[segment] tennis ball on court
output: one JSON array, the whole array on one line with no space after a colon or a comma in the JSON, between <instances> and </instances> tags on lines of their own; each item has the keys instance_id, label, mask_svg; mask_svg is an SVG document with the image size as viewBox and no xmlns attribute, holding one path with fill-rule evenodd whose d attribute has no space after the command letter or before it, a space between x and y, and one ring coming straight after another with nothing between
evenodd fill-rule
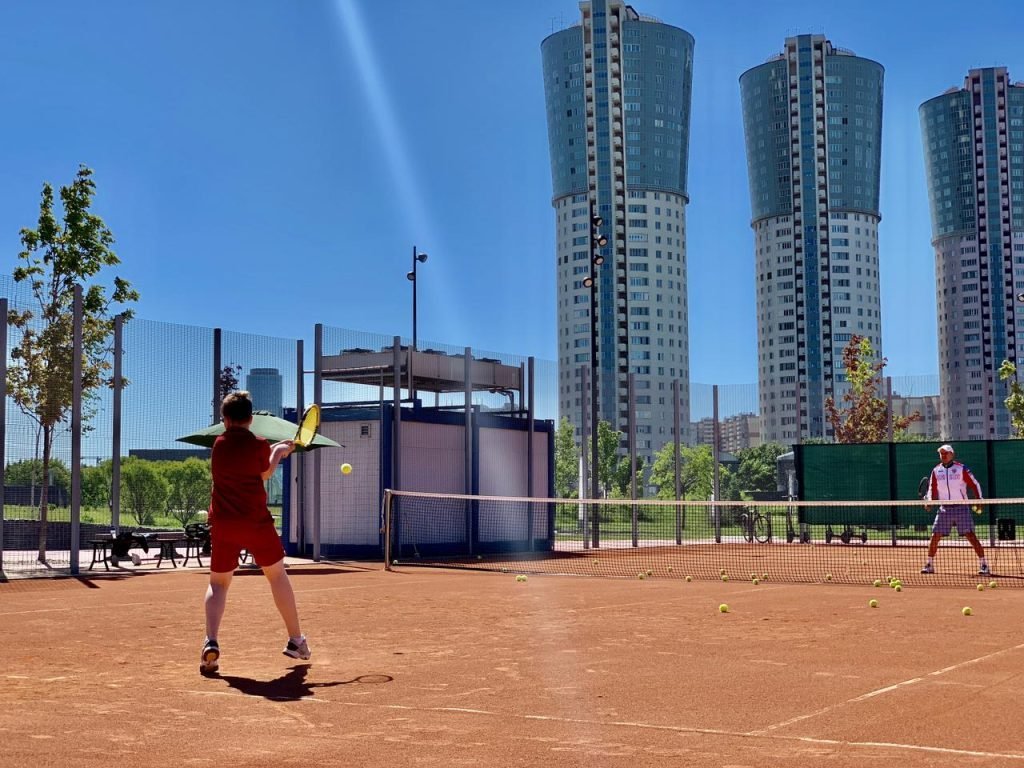
<instances>
[{"instance_id":1,"label":"tennis ball on court","mask_svg":"<svg viewBox=\"0 0 1024 768\"><path fill-rule=\"evenodd\" d=\"M721 569L720 571L720 575L723 576L727 575L726 574L726 570L725 569Z\"/></svg>"},{"instance_id":2,"label":"tennis ball on court","mask_svg":"<svg viewBox=\"0 0 1024 768\"><path fill-rule=\"evenodd\" d=\"M750 575L750 579L753 580L757 578L757 576L755 573L751 573Z\"/></svg>"},{"instance_id":3,"label":"tennis ball on court","mask_svg":"<svg viewBox=\"0 0 1024 768\"><path fill-rule=\"evenodd\" d=\"M719 612L724 613L728 613L729 611L729 607L728 605L723 603L724 604L720 604L719 608Z\"/></svg>"},{"instance_id":4,"label":"tennis ball on court","mask_svg":"<svg viewBox=\"0 0 1024 768\"><path fill-rule=\"evenodd\" d=\"M757 585L760 583L759 581L756 577L752 579L752 583L753 585Z\"/></svg>"},{"instance_id":5,"label":"tennis ball on court","mask_svg":"<svg viewBox=\"0 0 1024 768\"><path fill-rule=\"evenodd\" d=\"M516 576L516 581L519 582L523 582L527 581L527 576L522 574L520 574Z\"/></svg>"},{"instance_id":6,"label":"tennis ball on court","mask_svg":"<svg viewBox=\"0 0 1024 768\"><path fill-rule=\"evenodd\" d=\"M729 579L728 575L723 574L721 577L721 579L723 582L727 582Z\"/></svg>"},{"instance_id":7,"label":"tennis ball on court","mask_svg":"<svg viewBox=\"0 0 1024 768\"><path fill-rule=\"evenodd\" d=\"M763 573L761 578L763 579L761 580L767 580L769 577L768 573Z\"/></svg>"},{"instance_id":8,"label":"tennis ball on court","mask_svg":"<svg viewBox=\"0 0 1024 768\"><path fill-rule=\"evenodd\" d=\"M340 465L340 470L342 474L346 475L350 474L353 470L352 465L348 463L344 463Z\"/></svg>"},{"instance_id":9,"label":"tennis ball on court","mask_svg":"<svg viewBox=\"0 0 1024 768\"><path fill-rule=\"evenodd\" d=\"M878 606L878 601L875 599L871 599L869 602L869 607L872 608L877 608Z\"/></svg>"},{"instance_id":10,"label":"tennis ball on court","mask_svg":"<svg viewBox=\"0 0 1024 768\"><path fill-rule=\"evenodd\" d=\"M637 574L638 579L642 580L646 579L647 575L646 572L641 571Z\"/></svg>"},{"instance_id":11,"label":"tennis ball on court","mask_svg":"<svg viewBox=\"0 0 1024 768\"><path fill-rule=\"evenodd\" d=\"M500 571L503 574L508 572L508 569L506 568L501 568Z\"/></svg>"},{"instance_id":12,"label":"tennis ball on court","mask_svg":"<svg viewBox=\"0 0 1024 768\"><path fill-rule=\"evenodd\" d=\"M972 609L969 607L965 606L962 610L962 614L965 616L969 616L972 615Z\"/></svg>"},{"instance_id":13,"label":"tennis ball on court","mask_svg":"<svg viewBox=\"0 0 1024 768\"><path fill-rule=\"evenodd\" d=\"M398 564L398 560L396 559L392 561L392 564L397 566Z\"/></svg>"},{"instance_id":14,"label":"tennis ball on court","mask_svg":"<svg viewBox=\"0 0 1024 768\"><path fill-rule=\"evenodd\" d=\"M673 572L673 566L668 566L667 569L668 572L671 573Z\"/></svg>"},{"instance_id":15,"label":"tennis ball on court","mask_svg":"<svg viewBox=\"0 0 1024 768\"><path fill-rule=\"evenodd\" d=\"M994 581L990 581L988 585L990 589L995 589L997 586L997 582L993 580Z\"/></svg>"},{"instance_id":16,"label":"tennis ball on court","mask_svg":"<svg viewBox=\"0 0 1024 768\"><path fill-rule=\"evenodd\" d=\"M685 581L689 583L692 582L692 576L689 576L689 575L685 577Z\"/></svg>"},{"instance_id":17,"label":"tennis ball on court","mask_svg":"<svg viewBox=\"0 0 1024 768\"><path fill-rule=\"evenodd\" d=\"M899 583L893 587L893 588L895 592L900 592L902 591L902 587Z\"/></svg>"},{"instance_id":18,"label":"tennis ball on court","mask_svg":"<svg viewBox=\"0 0 1024 768\"><path fill-rule=\"evenodd\" d=\"M980 591L984 591L985 587L985 585L983 584L978 584L977 586L977 590Z\"/></svg>"},{"instance_id":19,"label":"tennis ball on court","mask_svg":"<svg viewBox=\"0 0 1024 768\"><path fill-rule=\"evenodd\" d=\"M881 580L877 579L876 578L873 582L873 586L877 588L881 586Z\"/></svg>"},{"instance_id":20,"label":"tennis ball on court","mask_svg":"<svg viewBox=\"0 0 1024 768\"><path fill-rule=\"evenodd\" d=\"M826 581L830 581L832 580L832 576L830 573L826 573L825 576Z\"/></svg>"}]
</instances>

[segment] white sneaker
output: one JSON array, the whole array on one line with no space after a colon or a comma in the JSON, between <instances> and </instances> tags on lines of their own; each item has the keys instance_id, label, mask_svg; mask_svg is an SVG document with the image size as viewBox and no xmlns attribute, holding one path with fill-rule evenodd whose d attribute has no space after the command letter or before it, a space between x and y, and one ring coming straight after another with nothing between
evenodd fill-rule
<instances>
[{"instance_id":1,"label":"white sneaker","mask_svg":"<svg viewBox=\"0 0 1024 768\"><path fill-rule=\"evenodd\" d=\"M920 572L923 574L934 574L935 570L933 564L927 562Z\"/></svg>"},{"instance_id":2,"label":"white sneaker","mask_svg":"<svg viewBox=\"0 0 1024 768\"><path fill-rule=\"evenodd\" d=\"M211 675L217 672L219 668L219 658L220 654L218 642L215 640L207 640L202 650L201 654L200 673L203 675Z\"/></svg>"},{"instance_id":3,"label":"white sneaker","mask_svg":"<svg viewBox=\"0 0 1024 768\"><path fill-rule=\"evenodd\" d=\"M289 639L283 653L285 655L296 659L307 660L311 658L311 652L306 639L303 635L298 644Z\"/></svg>"},{"instance_id":4,"label":"white sneaker","mask_svg":"<svg viewBox=\"0 0 1024 768\"><path fill-rule=\"evenodd\" d=\"M978 573L980 575L990 575L991 573L989 565L986 563L980 563Z\"/></svg>"}]
</instances>

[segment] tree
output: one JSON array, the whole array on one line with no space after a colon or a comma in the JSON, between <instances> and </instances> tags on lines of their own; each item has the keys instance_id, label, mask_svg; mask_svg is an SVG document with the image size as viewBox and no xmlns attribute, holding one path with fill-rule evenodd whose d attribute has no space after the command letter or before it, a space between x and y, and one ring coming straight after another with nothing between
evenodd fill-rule
<instances>
[{"instance_id":1,"label":"tree","mask_svg":"<svg viewBox=\"0 0 1024 768\"><path fill-rule=\"evenodd\" d=\"M618 461L613 472L609 496L616 498L631 498L631 482L634 472L631 467L630 456L618 456ZM644 498L644 479L645 461L643 456L637 456L635 472L638 498Z\"/></svg>"},{"instance_id":2,"label":"tree","mask_svg":"<svg viewBox=\"0 0 1024 768\"><path fill-rule=\"evenodd\" d=\"M1014 363L1008 360L1004 360L999 369L998 374L1001 381L1009 381L1009 395L1005 398L1004 403L1010 415L1012 425L1019 438L1024 435L1024 390L1017 379L1017 369Z\"/></svg>"},{"instance_id":3,"label":"tree","mask_svg":"<svg viewBox=\"0 0 1024 768\"><path fill-rule=\"evenodd\" d=\"M154 524L156 513L162 513L166 508L167 500L170 494L170 484L152 462L136 458L129 458L122 464L122 495L125 507L140 526Z\"/></svg>"},{"instance_id":4,"label":"tree","mask_svg":"<svg viewBox=\"0 0 1024 768\"><path fill-rule=\"evenodd\" d=\"M111 501L112 465L111 460L106 460L95 466L82 467L81 474L81 483L82 503L83 507L100 508L109 508Z\"/></svg>"},{"instance_id":5,"label":"tree","mask_svg":"<svg viewBox=\"0 0 1024 768\"><path fill-rule=\"evenodd\" d=\"M603 420L598 422L598 461L597 472L599 485L602 490L602 495L607 497L611 489L620 458L619 449L622 433L612 428L611 424Z\"/></svg>"},{"instance_id":6,"label":"tree","mask_svg":"<svg viewBox=\"0 0 1024 768\"><path fill-rule=\"evenodd\" d=\"M714 484L714 462L710 445L701 445L693 447L680 446L680 479L682 498L696 500L706 500L711 498ZM668 443L655 454L649 481L658 488L657 499L675 499L675 443ZM725 489L730 486L730 473L726 467L720 465L720 488ZM726 498L727 494L723 492L721 497Z\"/></svg>"},{"instance_id":7,"label":"tree","mask_svg":"<svg viewBox=\"0 0 1024 768\"><path fill-rule=\"evenodd\" d=\"M739 491L775 491L777 487L777 458L788 451L788 447L774 443L765 443L758 446L740 450L737 455L739 465L733 480L735 488Z\"/></svg>"},{"instance_id":8,"label":"tree","mask_svg":"<svg viewBox=\"0 0 1024 768\"><path fill-rule=\"evenodd\" d=\"M239 386L239 377L242 371L242 364L228 364L223 367L219 376L219 398L221 401L230 393L238 390Z\"/></svg>"},{"instance_id":9,"label":"tree","mask_svg":"<svg viewBox=\"0 0 1024 768\"><path fill-rule=\"evenodd\" d=\"M26 459L8 465L5 470L5 484L12 486L41 487L49 484L67 492L70 488L70 472L65 464L59 459L52 459L49 468L49 483L43 482L44 475L43 462L39 459Z\"/></svg>"},{"instance_id":10,"label":"tree","mask_svg":"<svg viewBox=\"0 0 1024 768\"><path fill-rule=\"evenodd\" d=\"M882 376L882 371L887 363L886 357L874 362L874 351L868 339L854 334L843 352L843 364L849 386L842 399L844 406L837 406L831 395L824 400L826 417L833 428L838 443L877 443L887 440L890 415L886 400L877 395ZM921 414L916 411L908 416L892 416L894 436L903 433L913 422L922 419Z\"/></svg>"},{"instance_id":11,"label":"tree","mask_svg":"<svg viewBox=\"0 0 1024 768\"><path fill-rule=\"evenodd\" d=\"M164 467L164 475L169 485L169 493L167 499L167 511L170 516L180 522L183 527L192 521L197 515L200 509L206 509L210 498L212 478L209 461L193 457L181 462L166 463Z\"/></svg>"},{"instance_id":12,"label":"tree","mask_svg":"<svg viewBox=\"0 0 1024 768\"><path fill-rule=\"evenodd\" d=\"M580 451L575 442L574 427L567 417L563 417L559 423L555 436L555 493L557 498L569 498L576 495L578 491Z\"/></svg>"},{"instance_id":13,"label":"tree","mask_svg":"<svg viewBox=\"0 0 1024 768\"><path fill-rule=\"evenodd\" d=\"M138 300L138 294L125 279L114 276L110 295L102 284L85 285L105 268L121 263L111 247L115 239L101 218L90 212L95 190L91 169L81 165L72 184L60 188L62 220L58 221L51 184L43 184L37 228L22 228L20 236L22 246L13 275L14 281L30 283L33 309L9 311L8 324L21 332L20 340L12 346L7 379L8 391L18 407L40 427L42 438L42 466L45 474L49 469L54 441L59 430L68 424L72 403L73 291L76 284L83 284L83 332L82 365L83 424L93 412L98 387L113 385L107 351L115 320L110 312L114 304L126 305ZM46 563L47 497L44 493L40 502L39 561ZM129 308L122 314L132 316Z\"/></svg>"}]
</instances>

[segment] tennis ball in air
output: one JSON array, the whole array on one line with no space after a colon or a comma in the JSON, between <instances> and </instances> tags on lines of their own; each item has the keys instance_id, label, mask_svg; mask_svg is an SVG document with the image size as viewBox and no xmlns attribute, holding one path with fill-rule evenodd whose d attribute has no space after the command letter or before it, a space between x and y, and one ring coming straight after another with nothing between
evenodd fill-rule
<instances>
[{"instance_id":1,"label":"tennis ball in air","mask_svg":"<svg viewBox=\"0 0 1024 768\"><path fill-rule=\"evenodd\" d=\"M720 604L719 608L719 612L724 613L728 613L729 611L729 607L728 605L723 603L724 604Z\"/></svg>"},{"instance_id":2,"label":"tennis ball in air","mask_svg":"<svg viewBox=\"0 0 1024 768\"><path fill-rule=\"evenodd\" d=\"M872 608L877 608L878 606L878 601L875 599L871 599L869 602L869 607Z\"/></svg>"},{"instance_id":3,"label":"tennis ball in air","mask_svg":"<svg viewBox=\"0 0 1024 768\"><path fill-rule=\"evenodd\" d=\"M977 590L980 591L984 591L985 587L985 585L983 584L978 584L977 586Z\"/></svg>"},{"instance_id":4,"label":"tennis ball in air","mask_svg":"<svg viewBox=\"0 0 1024 768\"><path fill-rule=\"evenodd\" d=\"M993 580L994 581L990 581L988 585L990 589L995 589L997 586L997 582Z\"/></svg>"},{"instance_id":5,"label":"tennis ball in air","mask_svg":"<svg viewBox=\"0 0 1024 768\"><path fill-rule=\"evenodd\" d=\"M752 584L755 585L759 585L759 579L757 579L756 577L752 579Z\"/></svg>"},{"instance_id":6,"label":"tennis ball in air","mask_svg":"<svg viewBox=\"0 0 1024 768\"><path fill-rule=\"evenodd\" d=\"M877 579L873 581L873 586L876 587L880 587L881 585L881 580Z\"/></svg>"},{"instance_id":7,"label":"tennis ball in air","mask_svg":"<svg viewBox=\"0 0 1024 768\"><path fill-rule=\"evenodd\" d=\"M972 609L969 607L965 606L962 610L962 614L965 616L969 616L972 615Z\"/></svg>"},{"instance_id":8,"label":"tennis ball in air","mask_svg":"<svg viewBox=\"0 0 1024 768\"><path fill-rule=\"evenodd\" d=\"M352 465L348 463L344 463L340 465L340 470L342 474L346 475L350 474L353 470Z\"/></svg>"},{"instance_id":9,"label":"tennis ball in air","mask_svg":"<svg viewBox=\"0 0 1024 768\"><path fill-rule=\"evenodd\" d=\"M692 582L692 576L689 576L689 575L685 577L685 581L689 583L690 582Z\"/></svg>"}]
</instances>

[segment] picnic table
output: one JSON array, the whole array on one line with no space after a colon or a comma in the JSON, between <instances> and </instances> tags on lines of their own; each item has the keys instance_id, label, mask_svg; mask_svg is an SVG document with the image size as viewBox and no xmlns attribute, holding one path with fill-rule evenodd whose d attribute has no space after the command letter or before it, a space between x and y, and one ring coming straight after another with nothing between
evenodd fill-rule
<instances>
[{"instance_id":1,"label":"picnic table","mask_svg":"<svg viewBox=\"0 0 1024 768\"><path fill-rule=\"evenodd\" d=\"M131 559L136 566L141 564L142 560L132 549L140 548L147 555L152 548L155 553L154 560L158 569L167 558L176 569L179 559L183 559L182 566L186 565L193 556L199 565L203 565L200 556L209 552L209 527L204 523L193 523L180 530L125 530L118 532L100 533L88 542L92 549L92 560L87 570L92 570L97 563L102 561L106 570L110 570L110 564L118 565L121 559ZM184 557L177 551L180 546L185 548Z\"/></svg>"}]
</instances>

